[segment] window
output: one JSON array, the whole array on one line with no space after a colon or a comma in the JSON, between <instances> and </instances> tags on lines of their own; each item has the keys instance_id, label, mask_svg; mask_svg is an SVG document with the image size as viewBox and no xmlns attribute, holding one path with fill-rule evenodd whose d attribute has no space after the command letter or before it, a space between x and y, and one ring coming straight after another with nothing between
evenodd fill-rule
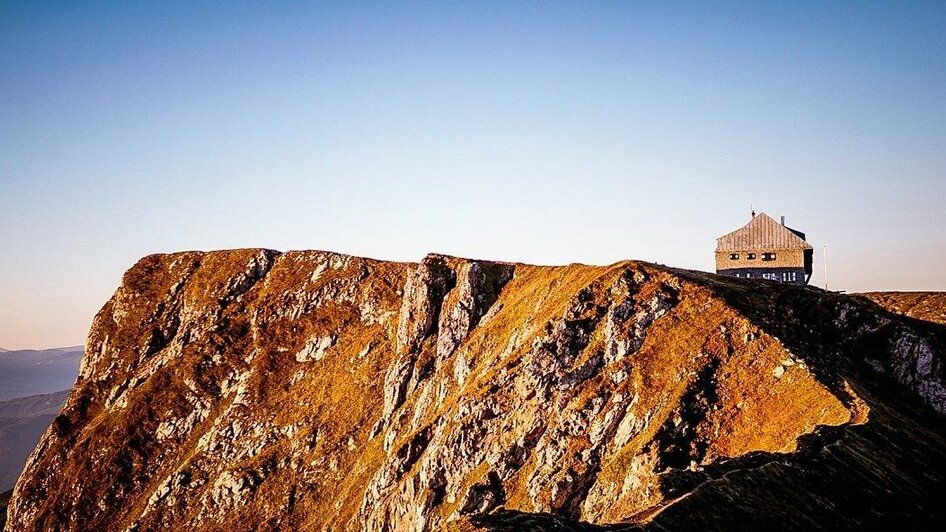
<instances>
[{"instance_id":1,"label":"window","mask_svg":"<svg viewBox=\"0 0 946 532\"><path fill-rule=\"evenodd\" d=\"M756 258L756 254L754 253L748 253L747 255L747 259L749 260L753 260Z\"/></svg>"},{"instance_id":2,"label":"window","mask_svg":"<svg viewBox=\"0 0 946 532\"><path fill-rule=\"evenodd\" d=\"M762 254L762 260L765 261L772 261L776 260L776 253L772 252L767 252Z\"/></svg>"},{"instance_id":3,"label":"window","mask_svg":"<svg viewBox=\"0 0 946 532\"><path fill-rule=\"evenodd\" d=\"M746 273L746 277L748 278L751 278L752 276L752 274L750 273Z\"/></svg>"},{"instance_id":4,"label":"window","mask_svg":"<svg viewBox=\"0 0 946 532\"><path fill-rule=\"evenodd\" d=\"M776 281L778 280L778 277L776 273L763 273L762 276L764 279Z\"/></svg>"},{"instance_id":5,"label":"window","mask_svg":"<svg viewBox=\"0 0 946 532\"><path fill-rule=\"evenodd\" d=\"M730 260L738 260L739 258L739 254L737 253L733 253L731 254L730 255Z\"/></svg>"}]
</instances>

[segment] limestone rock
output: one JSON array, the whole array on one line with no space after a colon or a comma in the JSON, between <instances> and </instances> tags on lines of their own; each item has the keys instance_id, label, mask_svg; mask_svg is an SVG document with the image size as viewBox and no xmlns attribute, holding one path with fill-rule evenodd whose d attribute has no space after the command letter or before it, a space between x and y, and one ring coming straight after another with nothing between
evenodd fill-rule
<instances>
[{"instance_id":1,"label":"limestone rock","mask_svg":"<svg viewBox=\"0 0 946 532\"><path fill-rule=\"evenodd\" d=\"M859 529L894 524L910 529L944 521L944 510L935 495L946 478L946 380L944 376L945 325L888 311L865 298L800 287L763 284L633 262L602 266L541 267L430 255L418 264L387 262L316 251L279 252L254 249L148 256L130 269L92 324L78 381L65 407L34 452L14 491L7 530L295 530L578 529L607 523L634 529ZM936 315L930 295L922 300L923 315Z\"/></svg>"}]
</instances>

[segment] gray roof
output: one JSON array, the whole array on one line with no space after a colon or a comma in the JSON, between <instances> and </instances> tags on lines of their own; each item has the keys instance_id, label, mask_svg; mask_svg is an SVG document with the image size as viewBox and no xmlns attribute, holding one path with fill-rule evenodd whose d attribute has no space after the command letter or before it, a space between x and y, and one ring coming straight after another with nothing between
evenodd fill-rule
<instances>
[{"instance_id":1,"label":"gray roof","mask_svg":"<svg viewBox=\"0 0 946 532\"><path fill-rule=\"evenodd\" d=\"M718 238L717 251L769 250L813 249L809 244L792 230L776 221L764 213L760 213L756 216L744 227Z\"/></svg>"}]
</instances>

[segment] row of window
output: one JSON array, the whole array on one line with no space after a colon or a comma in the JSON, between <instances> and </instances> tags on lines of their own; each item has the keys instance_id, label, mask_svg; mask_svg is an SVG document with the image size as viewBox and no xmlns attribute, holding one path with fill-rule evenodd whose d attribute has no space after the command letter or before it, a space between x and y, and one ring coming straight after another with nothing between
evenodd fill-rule
<instances>
[{"instance_id":1,"label":"row of window","mask_svg":"<svg viewBox=\"0 0 946 532\"><path fill-rule=\"evenodd\" d=\"M768 280L786 282L797 282L797 272L783 272L780 274L776 272L767 272L761 274L761 277ZM753 278L752 273L747 272L743 275L738 273L736 275L737 278Z\"/></svg>"},{"instance_id":2,"label":"row of window","mask_svg":"<svg viewBox=\"0 0 946 532\"><path fill-rule=\"evenodd\" d=\"M772 252L766 252L762 254L762 261L772 261L776 260L776 253ZM731 253L730 256L730 260L740 260L740 253ZM747 260L756 260L756 253L747 253Z\"/></svg>"}]
</instances>

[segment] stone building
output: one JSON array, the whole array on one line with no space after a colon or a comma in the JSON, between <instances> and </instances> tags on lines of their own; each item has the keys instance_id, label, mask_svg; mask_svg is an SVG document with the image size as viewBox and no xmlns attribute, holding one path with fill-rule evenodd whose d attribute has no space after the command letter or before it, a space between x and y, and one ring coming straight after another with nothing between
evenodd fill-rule
<instances>
[{"instance_id":1,"label":"stone building","mask_svg":"<svg viewBox=\"0 0 946 532\"><path fill-rule=\"evenodd\" d=\"M764 213L753 214L752 220L744 227L718 238L716 252L716 274L733 277L765 279L783 283L803 285L807 284L811 276L813 263L813 247L805 241L805 234L786 226L782 217L781 224Z\"/></svg>"}]
</instances>

